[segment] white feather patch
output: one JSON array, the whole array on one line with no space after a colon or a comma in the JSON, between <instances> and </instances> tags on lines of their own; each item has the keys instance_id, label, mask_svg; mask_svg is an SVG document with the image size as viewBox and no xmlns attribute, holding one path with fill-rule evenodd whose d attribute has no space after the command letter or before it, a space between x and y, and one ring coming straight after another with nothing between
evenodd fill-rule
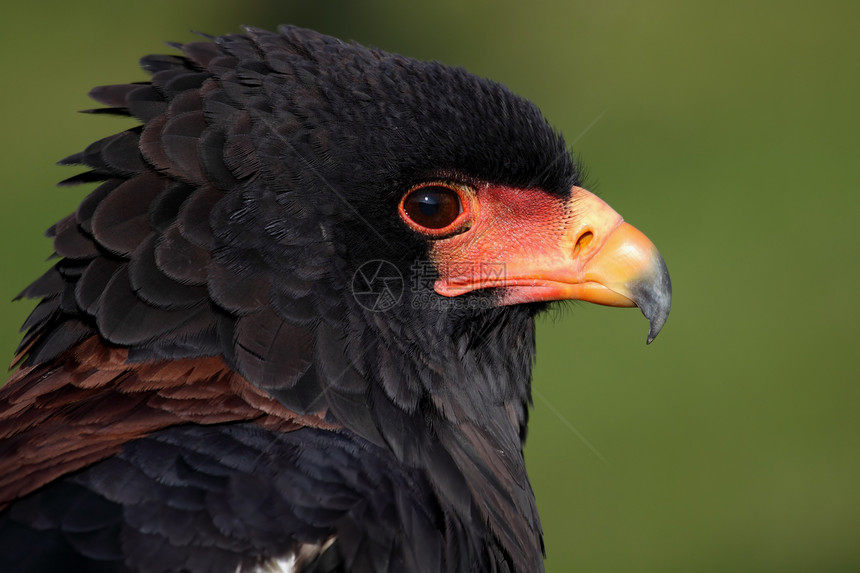
<instances>
[{"instance_id":1,"label":"white feather patch","mask_svg":"<svg viewBox=\"0 0 860 573\"><path fill-rule=\"evenodd\" d=\"M331 537L321 544L302 544L297 547L294 553L255 564L250 566L244 565L237 566L236 573L300 573L302 567L307 563L315 558L329 548L334 541L334 537Z\"/></svg>"}]
</instances>

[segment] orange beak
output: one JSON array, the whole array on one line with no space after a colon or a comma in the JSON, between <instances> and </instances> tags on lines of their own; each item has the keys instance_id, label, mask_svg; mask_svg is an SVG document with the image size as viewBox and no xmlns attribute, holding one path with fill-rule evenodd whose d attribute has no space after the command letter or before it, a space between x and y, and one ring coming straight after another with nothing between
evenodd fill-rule
<instances>
[{"instance_id":1,"label":"orange beak","mask_svg":"<svg viewBox=\"0 0 860 573\"><path fill-rule=\"evenodd\" d=\"M588 191L574 186L567 202L537 191L519 191L501 188L488 188L479 191L478 202L480 209L473 227L466 233L439 242L432 255L442 271L434 286L437 293L446 296L456 296L482 288L502 288L501 303L506 304L572 299L619 307L638 306L651 323L647 343L654 339L666 322L671 304L671 283L666 265L653 243L642 233L627 223L603 201ZM481 264L466 264L479 260Z\"/></svg>"}]
</instances>

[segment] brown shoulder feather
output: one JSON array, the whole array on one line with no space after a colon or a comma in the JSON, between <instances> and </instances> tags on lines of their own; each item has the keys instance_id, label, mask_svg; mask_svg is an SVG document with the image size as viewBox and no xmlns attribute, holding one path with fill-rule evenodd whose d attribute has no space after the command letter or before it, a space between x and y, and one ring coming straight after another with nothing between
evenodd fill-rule
<instances>
[{"instance_id":1,"label":"brown shoulder feather","mask_svg":"<svg viewBox=\"0 0 860 573\"><path fill-rule=\"evenodd\" d=\"M289 410L226 366L220 357L212 357L129 364L126 349L108 347L96 336L83 342L53 362L19 369L0 391L0 511L13 501L58 478L119 452L125 443L166 427L187 423L212 424L243 421L282 431L290 431L303 427L336 428L323 420L324 412L311 415L299 415Z\"/></svg>"}]
</instances>

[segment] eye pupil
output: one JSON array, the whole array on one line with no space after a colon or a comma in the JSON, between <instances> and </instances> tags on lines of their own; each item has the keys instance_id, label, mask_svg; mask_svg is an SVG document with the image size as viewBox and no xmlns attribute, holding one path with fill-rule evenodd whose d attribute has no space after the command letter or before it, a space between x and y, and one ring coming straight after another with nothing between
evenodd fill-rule
<instances>
[{"instance_id":1,"label":"eye pupil","mask_svg":"<svg viewBox=\"0 0 860 573\"><path fill-rule=\"evenodd\" d=\"M420 210L423 215L429 217L436 215L440 208L440 203L437 198L428 194L424 194L418 201Z\"/></svg>"},{"instance_id":2,"label":"eye pupil","mask_svg":"<svg viewBox=\"0 0 860 573\"><path fill-rule=\"evenodd\" d=\"M407 218L417 225L432 230L442 229L454 222L463 210L458 193L452 189L439 185L433 185L416 189L406 196L402 205L403 211Z\"/></svg>"}]
</instances>

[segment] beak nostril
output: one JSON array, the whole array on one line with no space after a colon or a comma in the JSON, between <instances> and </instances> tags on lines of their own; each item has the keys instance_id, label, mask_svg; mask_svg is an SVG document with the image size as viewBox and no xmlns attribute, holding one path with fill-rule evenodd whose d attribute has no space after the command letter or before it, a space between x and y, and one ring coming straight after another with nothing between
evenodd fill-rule
<instances>
[{"instance_id":1,"label":"beak nostril","mask_svg":"<svg viewBox=\"0 0 860 573\"><path fill-rule=\"evenodd\" d=\"M594 235L592 231L584 231L579 237L576 242L574 246L573 252L573 256L575 257L579 256L582 251L587 248L590 243L593 239Z\"/></svg>"}]
</instances>

